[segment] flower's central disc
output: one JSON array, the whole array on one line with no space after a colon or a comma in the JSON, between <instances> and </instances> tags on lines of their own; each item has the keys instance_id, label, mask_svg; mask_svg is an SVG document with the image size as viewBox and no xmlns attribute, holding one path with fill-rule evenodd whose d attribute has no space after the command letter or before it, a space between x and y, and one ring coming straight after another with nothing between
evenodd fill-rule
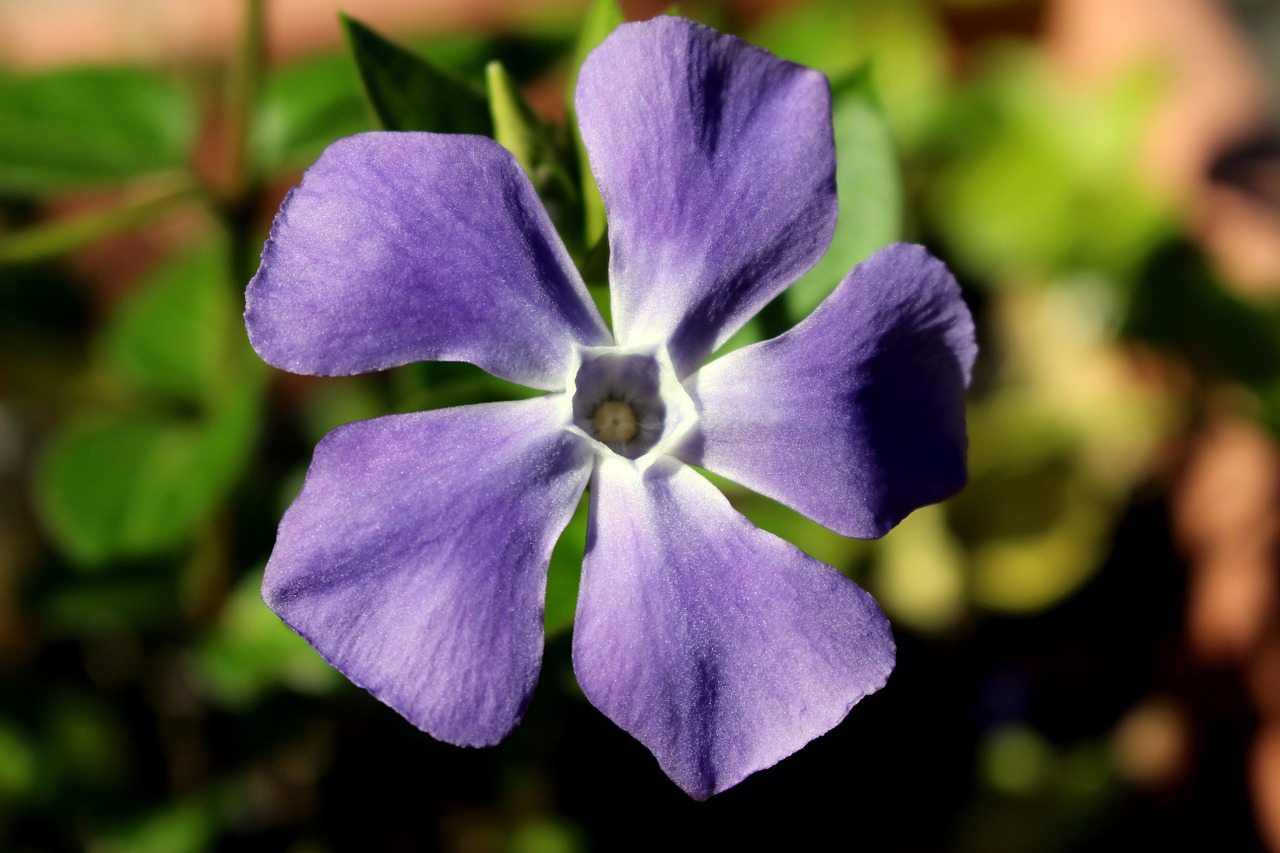
<instances>
[{"instance_id":1,"label":"flower's central disc","mask_svg":"<svg viewBox=\"0 0 1280 853\"><path fill-rule=\"evenodd\" d=\"M581 360L573 376L573 422L580 432L614 453L635 460L670 449L679 438L686 434L696 419L693 403L676 378L665 351L629 351L611 347L583 349Z\"/></svg>"},{"instance_id":2,"label":"flower's central disc","mask_svg":"<svg viewBox=\"0 0 1280 853\"><path fill-rule=\"evenodd\" d=\"M635 413L627 404L613 400L607 400L597 408L592 418L592 423L600 440L607 444L632 441L637 432L637 422Z\"/></svg>"}]
</instances>

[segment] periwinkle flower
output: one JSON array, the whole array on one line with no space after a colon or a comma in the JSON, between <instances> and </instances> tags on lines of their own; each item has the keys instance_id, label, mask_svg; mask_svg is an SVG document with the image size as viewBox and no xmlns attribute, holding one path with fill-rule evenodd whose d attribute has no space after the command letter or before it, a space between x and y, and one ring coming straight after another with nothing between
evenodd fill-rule
<instances>
[{"instance_id":1,"label":"periwinkle flower","mask_svg":"<svg viewBox=\"0 0 1280 853\"><path fill-rule=\"evenodd\" d=\"M883 686L895 662L892 632L872 597L838 572L749 522L689 463L707 468L792 507L844 536L879 537L912 510L955 493L966 479L963 395L976 349L971 318L946 267L918 246L890 245L853 270L813 314L784 335L702 363L743 323L817 261L831 239L837 210L829 87L823 75L686 20L666 17L620 27L583 64L576 99L582 134L607 210L613 333L603 322L531 185L511 155L487 137L372 132L333 143L284 202L247 295L246 325L257 353L282 370L319 375L361 374L424 359L467 361L503 378L549 392L533 399L389 416L342 426L319 443L302 492L285 515L264 577L264 600L333 665L434 738L460 745L495 745L516 726L534 690L543 648L543 598L550 552L590 481L588 540L573 637L574 670L588 700L652 751L667 774L694 798L707 798L787 756L840 722L859 699Z\"/></svg>"}]
</instances>

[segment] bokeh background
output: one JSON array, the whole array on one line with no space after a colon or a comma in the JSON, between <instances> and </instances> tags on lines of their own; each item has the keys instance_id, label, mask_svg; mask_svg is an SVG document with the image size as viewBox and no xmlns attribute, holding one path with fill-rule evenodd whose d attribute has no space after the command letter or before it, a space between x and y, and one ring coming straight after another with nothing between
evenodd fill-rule
<instances>
[{"instance_id":1,"label":"bokeh background","mask_svg":"<svg viewBox=\"0 0 1280 853\"><path fill-rule=\"evenodd\" d=\"M976 316L982 350L970 396L971 484L949 503L920 510L879 543L846 541L769 502L724 484L741 511L868 586L892 619L900 651L896 674L831 734L707 803L692 803L664 778L647 752L591 708L575 686L568 653L585 515L572 522L551 566L544 673L525 722L502 746L477 752L438 744L333 672L259 602L257 590L279 517L297 491L316 440L354 418L507 397L517 391L463 365L415 365L368 377L318 380L284 375L259 363L242 336L242 293L279 200L329 140L377 126L332 3L315 0L0 0L0 849L17 851L424 850L541 852L779 845L802 849L827 835L854 849L997 851L1104 849L1280 850L1280 128L1280 6L1272 0L692 0L679 11L824 71L836 82L842 227L830 257L739 340L772 334L806 313L847 266L893 238L923 242L951 265ZM497 58L550 127L562 122L586 4L577 0L349 0L342 11L478 87ZM663 13L665 3L621 2L631 20Z\"/></svg>"}]
</instances>

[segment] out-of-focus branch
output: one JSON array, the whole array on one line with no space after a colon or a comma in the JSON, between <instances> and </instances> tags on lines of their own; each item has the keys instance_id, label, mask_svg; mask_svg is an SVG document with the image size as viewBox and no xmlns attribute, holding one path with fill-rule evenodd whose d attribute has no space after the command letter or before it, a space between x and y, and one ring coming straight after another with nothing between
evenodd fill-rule
<instances>
[{"instance_id":1,"label":"out-of-focus branch","mask_svg":"<svg viewBox=\"0 0 1280 853\"><path fill-rule=\"evenodd\" d=\"M252 190L254 179L249 153L249 141L253 112L262 84L264 53L264 0L245 0L243 31L234 55L229 77L226 120L227 158L227 200L232 208L242 205Z\"/></svg>"},{"instance_id":2,"label":"out-of-focus branch","mask_svg":"<svg viewBox=\"0 0 1280 853\"><path fill-rule=\"evenodd\" d=\"M0 236L0 265L30 263L56 257L99 239L136 228L168 213L180 206L202 198L202 190L187 178L171 180L124 198L118 205Z\"/></svg>"}]
</instances>

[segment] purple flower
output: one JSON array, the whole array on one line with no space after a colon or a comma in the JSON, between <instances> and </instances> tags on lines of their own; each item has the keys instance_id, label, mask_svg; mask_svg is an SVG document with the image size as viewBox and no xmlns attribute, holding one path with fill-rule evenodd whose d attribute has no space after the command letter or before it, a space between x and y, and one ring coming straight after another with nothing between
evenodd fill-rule
<instances>
[{"instance_id":1,"label":"purple flower","mask_svg":"<svg viewBox=\"0 0 1280 853\"><path fill-rule=\"evenodd\" d=\"M590 481L589 532L572 648L575 671L588 700L652 751L665 772L690 795L704 799L773 764L839 723L862 697L884 686L896 654L889 626L873 599L845 576L747 521L689 463L705 467L782 502L846 536L879 537L912 510L955 493L966 479L963 396L976 350L971 318L946 267L918 246L890 245L853 270L814 314L784 335L701 364L741 325L819 259L830 240L837 212L829 87L822 75L689 21L666 17L620 27L584 64L576 97L582 135L607 208L614 331L608 331L524 173L508 153L488 138L418 133L367 133L332 144L284 202L247 295L246 321L253 346L268 363L299 373L346 376L428 359L469 361L497 376L550 392L534 399L390 416L340 427L320 442L301 494L285 515L264 579L264 600L333 665L433 737L458 745L495 745L516 726L532 694L542 658L544 581L553 546Z\"/></svg>"}]
</instances>

